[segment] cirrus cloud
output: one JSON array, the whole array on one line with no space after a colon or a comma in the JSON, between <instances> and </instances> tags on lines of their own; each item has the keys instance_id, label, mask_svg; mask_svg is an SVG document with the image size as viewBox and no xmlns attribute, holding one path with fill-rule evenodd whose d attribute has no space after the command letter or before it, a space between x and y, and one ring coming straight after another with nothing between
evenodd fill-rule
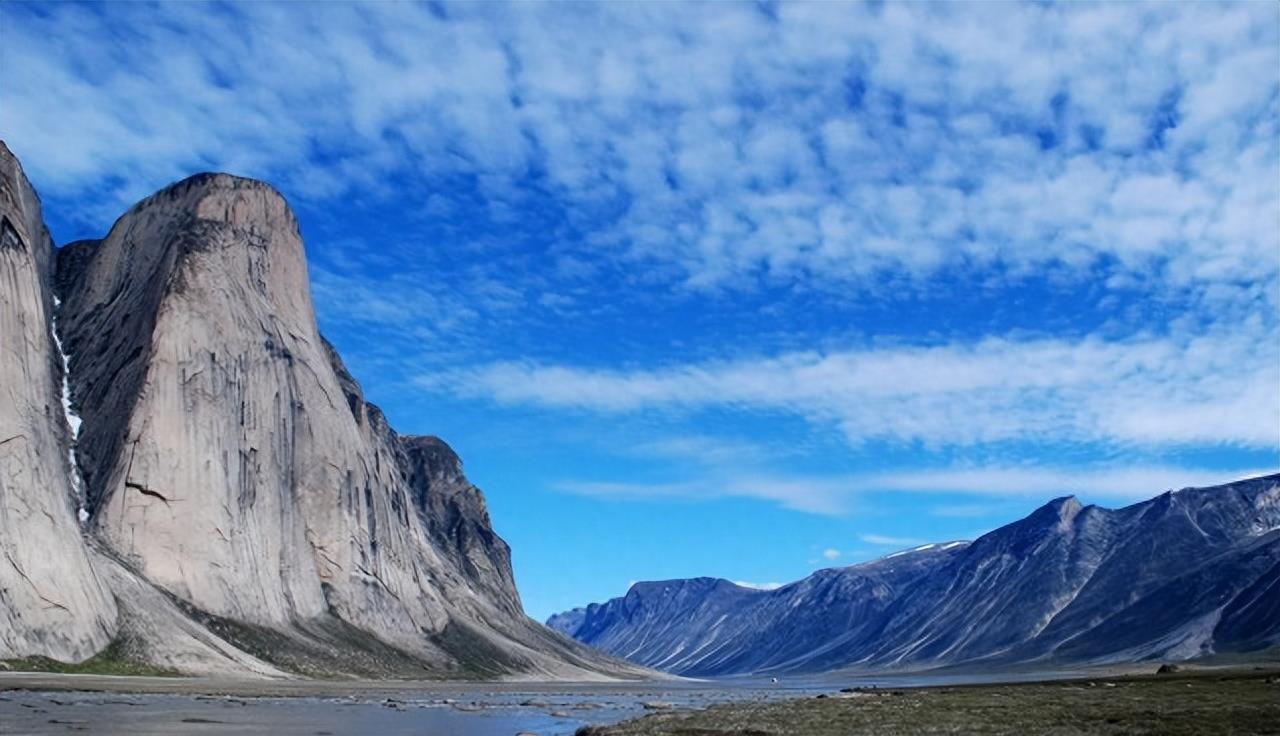
<instances>
[{"instance_id":1,"label":"cirrus cloud","mask_svg":"<svg viewBox=\"0 0 1280 736\"><path fill-rule=\"evenodd\" d=\"M820 424L836 426L854 444L877 439L959 446L1012 440L1093 442L1148 445L1201 443L1280 448L1280 344L1273 340L1259 344L1248 329L1232 334L1144 337L1112 341L1095 338L988 338L978 342L792 353L776 356L628 371L590 369L571 366L510 363L423 376L419 383L503 403L611 413L650 410L694 411L717 407L798 415Z\"/></svg>"}]
</instances>

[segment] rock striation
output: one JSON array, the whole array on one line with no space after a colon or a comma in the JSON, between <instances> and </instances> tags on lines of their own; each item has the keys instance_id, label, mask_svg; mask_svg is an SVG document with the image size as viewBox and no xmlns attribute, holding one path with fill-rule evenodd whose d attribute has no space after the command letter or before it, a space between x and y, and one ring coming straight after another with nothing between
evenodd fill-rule
<instances>
[{"instance_id":1,"label":"rock striation","mask_svg":"<svg viewBox=\"0 0 1280 736\"><path fill-rule=\"evenodd\" d=\"M927 545L852 567L824 570L778 590L762 592L707 578L635 584L626 596L551 617L548 625L602 650L657 669L693 676L778 672L814 672L845 668L921 668L945 665L981 665L1101 663L1156 659L1179 660L1212 653L1258 651L1280 645L1280 474L1209 488L1189 488L1116 510L1084 505L1074 498L1058 498L1024 518L972 541Z\"/></svg>"},{"instance_id":2,"label":"rock striation","mask_svg":"<svg viewBox=\"0 0 1280 736\"><path fill-rule=\"evenodd\" d=\"M38 655L81 661L110 642L116 626L116 606L93 569L77 521L78 494L72 481L71 450L74 441L62 401L63 366L54 329L53 245L42 218L40 202L13 154L0 142L0 347L0 499L0 659Z\"/></svg>"},{"instance_id":3,"label":"rock striation","mask_svg":"<svg viewBox=\"0 0 1280 736\"><path fill-rule=\"evenodd\" d=\"M101 240L74 243L54 253L33 193L18 174L5 176L5 273L17 286L5 289L4 336L28 347L18 362L3 363L5 389L20 393L0 411L5 436L30 436L6 444L4 494L22 524L0 527L0 542L19 550L52 533L67 543L46 572L29 553L0 582L31 575L31 588L67 609L63 617L25 600L7 608L9 615L48 629L74 618L58 646L10 647L0 657L27 651L81 660L116 636L127 638L133 655L184 671L421 676L490 676L525 673L588 678L638 669L613 662L525 618L514 583L508 546L493 531L481 492L466 480L458 456L437 437L399 437L317 330L299 227L284 197L262 182L221 174L199 174L168 187L130 208ZM82 423L71 468L67 433L57 391L63 375L50 338L50 305L58 302L58 335L67 355L69 408ZM66 569L85 578L42 587L39 580ZM119 601L121 620L95 574L94 564ZM76 525L76 507L83 506L85 539Z\"/></svg>"}]
</instances>

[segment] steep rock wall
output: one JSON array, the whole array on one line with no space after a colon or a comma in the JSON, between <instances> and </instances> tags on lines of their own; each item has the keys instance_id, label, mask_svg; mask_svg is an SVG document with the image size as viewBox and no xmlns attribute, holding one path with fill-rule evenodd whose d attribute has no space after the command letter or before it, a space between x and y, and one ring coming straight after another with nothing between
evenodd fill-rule
<instances>
[{"instance_id":1,"label":"steep rock wall","mask_svg":"<svg viewBox=\"0 0 1280 736\"><path fill-rule=\"evenodd\" d=\"M315 325L297 222L280 195L264 184L225 175L203 175L185 180L143 201L120 219L66 284L64 324L71 350L75 393L86 426L81 451L95 532L121 558L154 583L210 614L255 624L281 627L331 613L419 649L424 635L442 631L448 620L441 587L431 583L443 565L413 513L396 452L381 416L351 410Z\"/></svg>"},{"instance_id":2,"label":"steep rock wall","mask_svg":"<svg viewBox=\"0 0 1280 736\"><path fill-rule=\"evenodd\" d=\"M80 447L92 532L129 573L167 593L203 624L242 636L239 643L271 660L271 649L284 650L308 672L325 670L341 651L375 650L394 672L530 673L591 677L591 669L628 670L544 629L524 616L511 572L509 548L492 530L481 493L464 477L458 457L438 438L397 436L318 331L309 293L303 246L294 215L278 192L263 183L222 174L203 174L181 181L142 201L117 221L105 239L74 244L60 251L57 279L76 407L85 420ZM377 674L375 661L360 671Z\"/></svg>"},{"instance_id":3,"label":"steep rock wall","mask_svg":"<svg viewBox=\"0 0 1280 736\"><path fill-rule=\"evenodd\" d=\"M62 401L62 362L53 333L55 304L52 287L53 246L41 216L40 203L14 155L0 142L0 659L38 655L79 662L109 643L115 631L116 607L91 567L76 519L78 498L72 481L71 434Z\"/></svg>"},{"instance_id":4,"label":"steep rock wall","mask_svg":"<svg viewBox=\"0 0 1280 736\"><path fill-rule=\"evenodd\" d=\"M459 457L439 438L398 436L317 331L297 221L282 197L267 184L222 174L200 174L166 188L130 209L102 240L80 241L55 251L41 217L39 200L9 150L0 144L0 564L0 661L36 656L82 661L112 644L113 655L192 674L441 677L547 676L592 679L649 674L550 631L525 617L515 588L508 545L493 531L481 492L465 478Z\"/></svg>"}]
</instances>

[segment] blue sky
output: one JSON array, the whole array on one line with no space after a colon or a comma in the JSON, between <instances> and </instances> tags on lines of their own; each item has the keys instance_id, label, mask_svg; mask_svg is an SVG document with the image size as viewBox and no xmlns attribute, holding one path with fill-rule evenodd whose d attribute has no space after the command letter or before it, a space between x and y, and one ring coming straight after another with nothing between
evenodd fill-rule
<instances>
[{"instance_id":1,"label":"blue sky","mask_svg":"<svg viewBox=\"0 0 1280 736\"><path fill-rule=\"evenodd\" d=\"M299 212L320 326L399 430L447 438L488 497L497 530L512 544L520 591L532 616L621 594L631 581L706 574L766 585L928 541L974 537L1064 493L1113 506L1176 487L1224 481L1280 466L1280 7L1272 3L466 4L7 4L0 5L0 134L24 161L58 242L101 235L130 203L198 170L223 170L274 182Z\"/></svg>"}]
</instances>

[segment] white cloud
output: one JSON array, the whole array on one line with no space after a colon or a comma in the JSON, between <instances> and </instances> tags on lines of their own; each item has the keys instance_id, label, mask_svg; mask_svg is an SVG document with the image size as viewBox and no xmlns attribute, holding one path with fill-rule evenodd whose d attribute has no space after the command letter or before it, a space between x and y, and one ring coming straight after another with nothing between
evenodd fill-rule
<instances>
[{"instance_id":1,"label":"white cloud","mask_svg":"<svg viewBox=\"0 0 1280 736\"><path fill-rule=\"evenodd\" d=\"M929 509L929 513L935 516L951 518L971 518L985 516L1001 510L999 506L988 503L972 503L968 504L947 504L933 507Z\"/></svg>"},{"instance_id":2,"label":"white cloud","mask_svg":"<svg viewBox=\"0 0 1280 736\"><path fill-rule=\"evenodd\" d=\"M1277 472L1278 468L1209 469L1162 466L1059 468L1029 466L1025 467L983 467L901 472L870 476L864 479L866 486L889 491L936 492L953 492L983 495L1039 498L1051 495L1083 495L1091 498L1123 502L1146 499L1167 490L1178 490L1186 487L1209 486Z\"/></svg>"},{"instance_id":3,"label":"white cloud","mask_svg":"<svg viewBox=\"0 0 1280 736\"><path fill-rule=\"evenodd\" d=\"M1112 273L1161 291L1202 293L1217 283L1277 283L1280 241L1277 112L1280 60L1277 7L1266 3L1144 5L784 4L768 14L751 3L688 5L676 13L646 5L334 4L288 5L53 6L35 13L19 4L5 4L5 135L42 187L66 200L98 192L92 218L195 169L218 168L271 178L294 196L329 200L355 192L402 195L395 176L458 173L474 177L495 202L509 196L532 167L545 171L547 188L573 213L622 213L597 223L596 255L646 261L695 288L746 287L759 278L841 289L918 288L936 276L969 271L1013 279L1057 270L1078 281Z\"/></svg>"},{"instance_id":4,"label":"white cloud","mask_svg":"<svg viewBox=\"0 0 1280 736\"><path fill-rule=\"evenodd\" d=\"M681 435L640 442L627 448L639 456L683 460L705 465L718 466L741 465L750 463L764 451L759 445L751 442L704 435ZM780 451L771 449L775 454Z\"/></svg>"},{"instance_id":5,"label":"white cloud","mask_svg":"<svg viewBox=\"0 0 1280 736\"><path fill-rule=\"evenodd\" d=\"M775 503L785 508L814 514L837 515L848 513L858 487L850 478L794 477L771 475L761 473L741 474L713 472L692 479L662 483L566 480L553 484L556 490L583 496L631 500L644 499L668 499L703 500L728 497L745 498Z\"/></svg>"},{"instance_id":6,"label":"white cloud","mask_svg":"<svg viewBox=\"0 0 1280 736\"><path fill-rule=\"evenodd\" d=\"M900 547L898 548L913 547L927 543L921 539L890 536L875 534L864 534L859 537L865 543L881 546Z\"/></svg>"},{"instance_id":7,"label":"white cloud","mask_svg":"<svg viewBox=\"0 0 1280 736\"><path fill-rule=\"evenodd\" d=\"M991 304L1017 311L1002 288L1032 279L1100 290L1102 305L1069 303L1106 320L1089 335L949 336L914 345L876 344L737 356L623 370L520 360L431 373L421 384L502 402L595 412L741 410L789 414L843 433L854 446L874 439L955 448L1010 441L1168 447L1223 444L1275 450L1280 439L1280 93L1280 9L1274 4L777 4L697 4L671 8L649 4L164 4L157 6L2 3L3 134L46 197L70 203L100 228L138 197L196 170L220 169L271 179L292 198L338 205L388 197L433 217L449 208L448 192L423 183L464 175L498 218L511 217L534 169L549 201L591 232L556 245L548 261L567 282L606 268L663 289L748 290L763 284L848 298L895 298L953 284L993 293ZM433 365L473 364L477 340L548 291L543 283L518 294L501 276L528 270L497 258L492 272L442 278L426 267L369 283L340 263L316 264L316 295L338 318L429 334ZM745 496L821 513L844 513L869 477L813 477L709 471L697 480L655 485L578 482L575 491L606 495ZM1197 471L1141 467L1126 479L1115 471L1000 468L879 477L884 486L987 493L1070 490L1103 494L1144 493ZM712 451L688 439L662 448L671 457ZM504 330L503 354L522 354L519 330ZM383 252L382 242L355 247L357 262ZM731 467L731 448L714 462Z\"/></svg>"},{"instance_id":8,"label":"white cloud","mask_svg":"<svg viewBox=\"0 0 1280 736\"><path fill-rule=\"evenodd\" d=\"M834 561L841 557L841 553L838 549L828 548L821 553L823 558L829 561Z\"/></svg>"},{"instance_id":9,"label":"white cloud","mask_svg":"<svg viewBox=\"0 0 1280 736\"><path fill-rule=\"evenodd\" d=\"M693 364L628 372L503 362L479 369L426 376L422 383L500 402L603 412L624 412L659 409L691 411L715 407L796 414L817 423L837 426L854 444L873 439L960 446L1011 440L1096 442L1147 445L1198 443L1280 448L1280 342L1270 330L1261 344L1247 327L1234 333L1136 338L1112 341L1089 337L1074 340L994 338L969 343L784 354L776 357Z\"/></svg>"},{"instance_id":10,"label":"white cloud","mask_svg":"<svg viewBox=\"0 0 1280 736\"><path fill-rule=\"evenodd\" d=\"M625 500L663 499L697 501L732 497L766 501L794 511L831 516L848 515L866 502L859 500L871 493L922 493L996 499L1027 499L1038 501L1057 496L1077 495L1089 501L1115 505L1141 501L1168 490L1217 485L1245 478L1280 472L1280 466L1213 469L1167 465L1110 465L1093 463L1070 467L995 464L983 466L856 473L844 475L777 475L726 468L704 472L691 479L667 483L562 481L554 487L562 492L592 497ZM940 507L936 512L945 516L979 516L994 509L973 504ZM860 538L869 544L911 546L923 541L869 534ZM830 561L841 555L841 550L825 549L820 555Z\"/></svg>"}]
</instances>

